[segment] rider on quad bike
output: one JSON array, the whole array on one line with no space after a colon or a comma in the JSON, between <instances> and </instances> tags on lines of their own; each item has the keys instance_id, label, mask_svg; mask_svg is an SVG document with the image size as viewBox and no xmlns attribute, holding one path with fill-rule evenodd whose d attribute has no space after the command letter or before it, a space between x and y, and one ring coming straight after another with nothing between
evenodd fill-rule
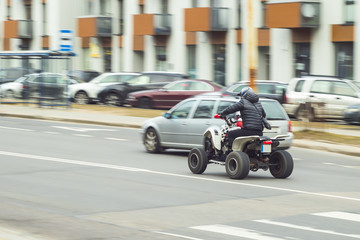
<instances>
[{"instance_id":1,"label":"rider on quad bike","mask_svg":"<svg viewBox=\"0 0 360 240\"><path fill-rule=\"evenodd\" d=\"M244 87L237 96L241 97L240 101L231 105L225 109L220 113L221 118L225 119L226 115L240 111L243 124L244 127L229 131L228 134L229 148L231 149L232 144L235 138L242 136L250 136L254 135L263 136L263 128L264 130L262 119L266 117L266 114L262 107L261 103L259 101L259 96L254 92L252 88L248 87Z\"/></svg>"}]
</instances>

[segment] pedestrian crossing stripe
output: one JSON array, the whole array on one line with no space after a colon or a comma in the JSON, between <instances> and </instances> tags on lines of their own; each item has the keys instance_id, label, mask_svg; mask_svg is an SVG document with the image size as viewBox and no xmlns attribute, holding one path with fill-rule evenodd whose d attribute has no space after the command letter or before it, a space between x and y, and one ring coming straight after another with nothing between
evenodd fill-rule
<instances>
[{"instance_id":1,"label":"pedestrian crossing stripe","mask_svg":"<svg viewBox=\"0 0 360 240\"><path fill-rule=\"evenodd\" d=\"M345 212L335 212L336 211L332 212L316 213L314 213L311 215L326 217L339 219L343 220L347 220L351 221L360 222L360 214L349 213Z\"/></svg>"}]
</instances>

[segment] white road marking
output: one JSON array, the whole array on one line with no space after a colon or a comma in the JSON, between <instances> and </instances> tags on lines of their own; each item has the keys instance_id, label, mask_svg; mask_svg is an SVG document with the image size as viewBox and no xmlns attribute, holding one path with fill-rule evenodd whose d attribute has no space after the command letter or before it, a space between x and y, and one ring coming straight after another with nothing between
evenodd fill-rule
<instances>
[{"instance_id":1,"label":"white road marking","mask_svg":"<svg viewBox=\"0 0 360 240\"><path fill-rule=\"evenodd\" d=\"M345 212L339 212L333 211L335 212L328 212L318 213L314 213L311 215L333 218L344 220L359 222L360 222L360 214L349 213Z\"/></svg>"},{"instance_id":2,"label":"white road marking","mask_svg":"<svg viewBox=\"0 0 360 240\"><path fill-rule=\"evenodd\" d=\"M323 164L337 166L346 168L359 169L360 169L360 166L354 166L342 165L334 163L323 162L325 163Z\"/></svg>"},{"instance_id":3,"label":"white road marking","mask_svg":"<svg viewBox=\"0 0 360 240\"><path fill-rule=\"evenodd\" d=\"M310 195L327 198L339 199L360 202L360 198L355 198L343 196L329 194L325 194L316 192L311 192L293 189L284 188L268 186L247 183L239 181L235 181L230 179L228 180L213 179L194 175L186 175L164 172L155 171L144 169L105 164L89 162L73 160L51 157L42 156L11 152L4 151L0 151L0 155L19 157L40 160L56 162L72 164L88 166L99 167L103 168L119 170L128 171L145 172L153 174L176 177L191 179L197 179L197 180L213 182L244 186L265 189L287 192Z\"/></svg>"},{"instance_id":4,"label":"white road marking","mask_svg":"<svg viewBox=\"0 0 360 240\"><path fill-rule=\"evenodd\" d=\"M229 226L217 224L215 225L209 225L190 227L193 229L201 230L224 234L234 236L251 239L260 240L284 240L284 238L279 238L275 237L267 236L266 235L261 233L254 230L247 229Z\"/></svg>"},{"instance_id":5,"label":"white road marking","mask_svg":"<svg viewBox=\"0 0 360 240\"><path fill-rule=\"evenodd\" d=\"M98 131L117 131L113 129L109 129L95 128L86 128L74 127L58 126L53 126L51 127L57 128L73 131L81 132Z\"/></svg>"},{"instance_id":6,"label":"white road marking","mask_svg":"<svg viewBox=\"0 0 360 240\"><path fill-rule=\"evenodd\" d=\"M61 133L57 132L46 131L43 133L50 134L59 134Z\"/></svg>"},{"instance_id":7,"label":"white road marking","mask_svg":"<svg viewBox=\"0 0 360 240\"><path fill-rule=\"evenodd\" d=\"M126 139L122 139L109 137L104 139L109 140L122 141L129 141Z\"/></svg>"},{"instance_id":8,"label":"white road marking","mask_svg":"<svg viewBox=\"0 0 360 240\"><path fill-rule=\"evenodd\" d=\"M322 233L334 235L348 237L353 238L360 239L360 235L354 234L349 234L339 233L331 230L327 230L317 229L310 227L302 226L286 223L281 222L277 222L269 220L263 219L265 220L253 220L256 222L267 224L290 228L302 230L309 231Z\"/></svg>"},{"instance_id":9,"label":"white road marking","mask_svg":"<svg viewBox=\"0 0 360 240\"><path fill-rule=\"evenodd\" d=\"M195 240L202 240L204 239L195 238L182 235L167 233L166 232L154 231L154 233L162 234L165 235L177 237L186 239Z\"/></svg>"},{"instance_id":10,"label":"white road marking","mask_svg":"<svg viewBox=\"0 0 360 240\"><path fill-rule=\"evenodd\" d=\"M82 134L74 134L74 136L83 137L92 137L94 136Z\"/></svg>"},{"instance_id":11,"label":"white road marking","mask_svg":"<svg viewBox=\"0 0 360 240\"><path fill-rule=\"evenodd\" d=\"M0 128L4 129L15 130L22 131L26 131L30 132L35 131L30 129L16 128L8 127L0 126Z\"/></svg>"}]
</instances>

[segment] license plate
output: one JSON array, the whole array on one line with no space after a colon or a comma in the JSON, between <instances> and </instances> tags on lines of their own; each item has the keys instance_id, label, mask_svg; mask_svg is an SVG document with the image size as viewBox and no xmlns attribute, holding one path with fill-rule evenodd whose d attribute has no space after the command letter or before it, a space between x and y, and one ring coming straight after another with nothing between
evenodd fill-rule
<instances>
[{"instance_id":1,"label":"license plate","mask_svg":"<svg viewBox=\"0 0 360 240\"><path fill-rule=\"evenodd\" d=\"M270 153L271 151L271 144L262 144L261 148L261 152L264 153Z\"/></svg>"}]
</instances>

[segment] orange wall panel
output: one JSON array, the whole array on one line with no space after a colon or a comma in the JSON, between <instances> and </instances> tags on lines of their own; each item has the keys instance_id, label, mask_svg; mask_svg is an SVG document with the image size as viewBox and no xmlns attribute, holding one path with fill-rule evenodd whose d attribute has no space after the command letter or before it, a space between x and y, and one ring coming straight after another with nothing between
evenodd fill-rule
<instances>
[{"instance_id":1,"label":"orange wall panel","mask_svg":"<svg viewBox=\"0 0 360 240\"><path fill-rule=\"evenodd\" d=\"M96 18L94 17L90 17L92 18L78 18L77 21L77 29L78 37L95 37L96 35Z\"/></svg>"},{"instance_id":2,"label":"orange wall panel","mask_svg":"<svg viewBox=\"0 0 360 240\"><path fill-rule=\"evenodd\" d=\"M193 31L210 31L210 8L188 8L184 10L185 18L184 28L186 32Z\"/></svg>"},{"instance_id":3,"label":"orange wall panel","mask_svg":"<svg viewBox=\"0 0 360 240\"><path fill-rule=\"evenodd\" d=\"M300 27L301 23L300 22L301 18L300 13L301 2L290 2L292 3L287 3L267 4L266 7L266 27L271 28L295 28Z\"/></svg>"},{"instance_id":4,"label":"orange wall panel","mask_svg":"<svg viewBox=\"0 0 360 240\"><path fill-rule=\"evenodd\" d=\"M119 44L118 47L122 48L123 46L123 36L118 36L118 40Z\"/></svg>"},{"instance_id":5,"label":"orange wall panel","mask_svg":"<svg viewBox=\"0 0 360 240\"><path fill-rule=\"evenodd\" d=\"M353 42L354 40L354 25L332 25L332 42Z\"/></svg>"},{"instance_id":6,"label":"orange wall panel","mask_svg":"<svg viewBox=\"0 0 360 240\"><path fill-rule=\"evenodd\" d=\"M82 37L81 40L81 48L90 48L90 37Z\"/></svg>"},{"instance_id":7,"label":"orange wall panel","mask_svg":"<svg viewBox=\"0 0 360 240\"><path fill-rule=\"evenodd\" d=\"M18 38L18 21L16 20L11 20L7 21L4 21L4 38Z\"/></svg>"},{"instance_id":8,"label":"orange wall panel","mask_svg":"<svg viewBox=\"0 0 360 240\"><path fill-rule=\"evenodd\" d=\"M140 35L133 35L133 50L136 51L144 51L145 46L144 43L144 36Z\"/></svg>"},{"instance_id":9,"label":"orange wall panel","mask_svg":"<svg viewBox=\"0 0 360 240\"><path fill-rule=\"evenodd\" d=\"M49 48L50 46L50 38L47 34L46 36L42 36L42 48Z\"/></svg>"},{"instance_id":10,"label":"orange wall panel","mask_svg":"<svg viewBox=\"0 0 360 240\"><path fill-rule=\"evenodd\" d=\"M154 15L152 14L137 14L139 15L134 15L134 34L137 35L154 35Z\"/></svg>"},{"instance_id":11,"label":"orange wall panel","mask_svg":"<svg viewBox=\"0 0 360 240\"><path fill-rule=\"evenodd\" d=\"M243 43L242 40L242 29L237 29L236 32L236 43L238 44L242 44Z\"/></svg>"},{"instance_id":12,"label":"orange wall panel","mask_svg":"<svg viewBox=\"0 0 360 240\"><path fill-rule=\"evenodd\" d=\"M262 29L258 29L258 46L270 46L270 29L266 28L260 28Z\"/></svg>"},{"instance_id":13,"label":"orange wall panel","mask_svg":"<svg viewBox=\"0 0 360 240\"><path fill-rule=\"evenodd\" d=\"M3 42L3 49L4 51L8 51L11 50L10 43L10 38L5 38Z\"/></svg>"},{"instance_id":14,"label":"orange wall panel","mask_svg":"<svg viewBox=\"0 0 360 240\"><path fill-rule=\"evenodd\" d=\"M144 5L145 4L145 0L138 0L138 5Z\"/></svg>"},{"instance_id":15,"label":"orange wall panel","mask_svg":"<svg viewBox=\"0 0 360 240\"><path fill-rule=\"evenodd\" d=\"M186 32L186 45L196 45L197 43L197 36L196 32Z\"/></svg>"}]
</instances>

